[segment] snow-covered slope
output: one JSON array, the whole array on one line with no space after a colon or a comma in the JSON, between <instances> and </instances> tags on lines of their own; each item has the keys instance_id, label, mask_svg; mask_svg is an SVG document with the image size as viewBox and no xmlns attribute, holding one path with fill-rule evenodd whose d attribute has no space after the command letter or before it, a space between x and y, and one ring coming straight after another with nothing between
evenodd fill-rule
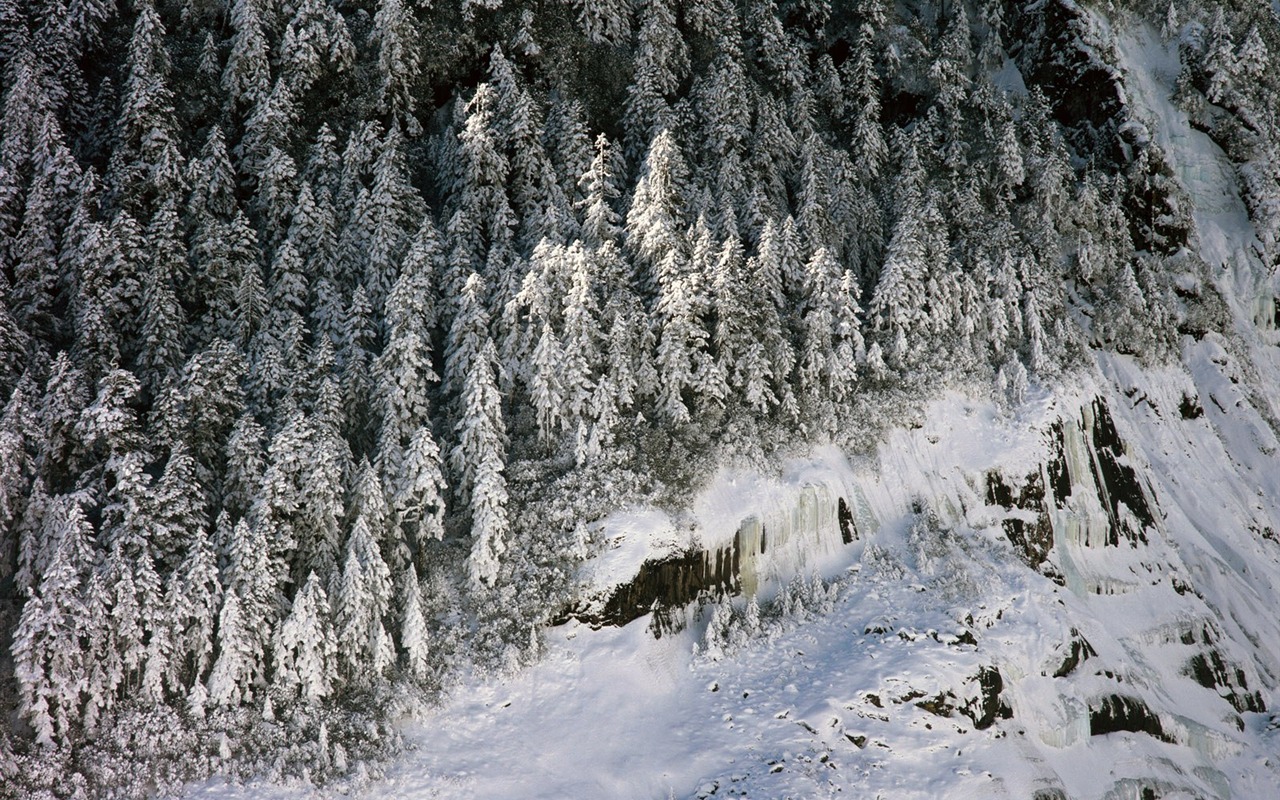
<instances>
[{"instance_id":1,"label":"snow-covered slope","mask_svg":"<svg viewBox=\"0 0 1280 800\"><path fill-rule=\"evenodd\" d=\"M460 687L428 717L404 723L411 749L379 779L349 787L368 797L796 796L1045 797L1165 796L1262 797L1280 781L1272 717L1251 710L1271 706L1280 666L1280 545L1265 532L1280 527L1274 437L1248 405L1223 394L1230 372L1209 342L1188 346L1188 369L1143 370L1121 357L1102 360L1099 381L1039 399L1011 417L955 394L930 406L924 428L895 432L873 462L851 465L827 453L761 490L776 498L806 498L805 486L839 486L864 498L880 525L844 546L835 520L824 532L836 545L809 567L834 574L827 591L799 593L813 608L780 618L766 612L760 635L726 645L718 660L703 649L706 609L681 632L653 637L646 618L620 628L570 623L550 631L544 661L517 675ZM1153 515L1150 526L1121 500L1119 517L1108 513L1107 481L1096 433L1102 408L1111 409L1122 445L1107 451L1132 470ZM707 537L723 536L739 502L743 519L754 513L739 487L770 482L723 474L695 506ZM1038 572L1007 536L1008 519L1034 531L1042 515L1051 524L1052 544ZM988 500L996 474L1023 508L1011 510ZM1185 398L1213 394L1228 410L1181 411ZM1072 490L1060 504L1053 490L1054 470L1064 467ZM207 787L206 795L240 794L226 787ZM922 502L935 512L932 521L912 508Z\"/></svg>"},{"instance_id":2,"label":"snow-covered slope","mask_svg":"<svg viewBox=\"0 0 1280 800\"><path fill-rule=\"evenodd\" d=\"M1131 110L1151 128L1195 203L1198 247L1234 317L1235 333L1184 337L1180 363L1146 367L1123 355L1098 354L1094 370L1009 412L956 393L930 404L921 428L892 431L874 458L853 462L827 449L770 477L724 470L678 522L652 508L621 511L605 525L614 549L585 570L602 604L645 566L690 548L737 554L722 571L733 616L696 603L667 612L675 621L654 633L648 615L620 627L569 622L547 632L545 657L527 671L458 685L429 715L402 723L409 752L334 790L370 797L992 797L1027 798L1268 797L1280 786L1280 726L1273 714L1280 678L1280 448L1274 425L1280 369L1271 317L1272 287L1258 257L1227 158L1167 100L1178 61L1154 36L1140 31L1119 40ZM192 789L200 797L298 795L310 789L216 784ZM766 603L761 623L748 622L749 594ZM796 576L825 578L822 587L788 585ZM706 644L709 624L728 632ZM854 526L842 524L841 500Z\"/></svg>"}]
</instances>

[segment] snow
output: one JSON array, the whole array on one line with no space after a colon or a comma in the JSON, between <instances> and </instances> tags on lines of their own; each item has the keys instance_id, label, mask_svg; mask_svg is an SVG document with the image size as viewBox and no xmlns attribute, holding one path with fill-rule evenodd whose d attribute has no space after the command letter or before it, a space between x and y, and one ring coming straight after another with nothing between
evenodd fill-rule
<instances>
[{"instance_id":1,"label":"snow","mask_svg":"<svg viewBox=\"0 0 1280 800\"><path fill-rule=\"evenodd\" d=\"M381 777L344 783L315 794L352 793L361 797L618 797L766 796L1029 797L1036 789L1058 787L1073 797L1100 797L1117 788L1159 785L1208 797L1257 796L1280 781L1276 764L1258 757L1280 745L1259 716L1246 714L1243 733L1220 696L1185 677L1189 635L1198 642L1210 632L1221 655L1267 695L1280 675L1280 624L1271 611L1280 595L1280 548L1250 533L1252 525L1280 526L1280 474L1255 410L1241 397L1191 420L1176 412L1183 395L1202 385L1216 396L1228 387L1221 349L1208 340L1188 346L1187 367L1145 368L1122 356L1100 356L1098 377L1052 393L1040 392L1014 414L954 392L928 406L922 427L893 431L874 458L854 464L827 448L770 476L725 468L692 503L686 534L664 512L636 508L611 516L604 529L619 542L592 574L618 581L622 565L685 545L717 546L752 514L775 514L817 487L860 497L879 524L855 544L790 567L832 575L839 594L830 612L770 623L769 632L714 661L698 651L709 612L691 615L688 629L654 639L644 618L626 627L595 630L573 622L549 630L544 660L514 675L494 675L458 686L424 716L401 723L410 749L381 768ZM1149 546L1101 548L1059 536L1053 559L1069 579L1064 589L1017 560L998 528L1004 510L986 505L981 477L994 468L1012 481L1041 467L1053 422L1077 425L1095 393L1103 396L1129 449L1125 457L1148 481L1164 515ZM999 668L1014 718L980 731L963 715L938 716L916 704L950 692L957 706L977 696L976 674L986 665ZM1090 737L1089 704L1111 693L1140 698L1154 711L1173 743L1130 732ZM191 789L191 797L308 797L305 787L212 783ZM909 533L911 501L932 502L949 532L921 540ZM1085 669L1053 679L1074 629L1098 651ZM1175 577L1202 594L1174 592Z\"/></svg>"},{"instance_id":2,"label":"snow","mask_svg":"<svg viewBox=\"0 0 1280 800\"><path fill-rule=\"evenodd\" d=\"M1012 59L1006 57L1000 69L992 75L992 82L995 87L1015 97L1027 97L1028 91L1021 73L1016 64Z\"/></svg>"},{"instance_id":3,"label":"snow","mask_svg":"<svg viewBox=\"0 0 1280 800\"><path fill-rule=\"evenodd\" d=\"M1267 335L1274 327L1273 299L1276 293L1270 272L1258 257L1262 247L1250 222L1234 169L1225 154L1205 133L1192 127L1186 114L1175 107L1171 99L1179 67L1176 43L1164 43L1150 26L1141 26L1118 36L1117 49L1137 115L1148 123L1194 204L1193 213L1197 233L1196 250L1212 269L1215 284L1231 309L1251 362L1260 370L1260 385L1275 386L1280 379L1280 353ZM1267 398L1272 416L1280 414L1280 406L1275 398Z\"/></svg>"},{"instance_id":4,"label":"snow","mask_svg":"<svg viewBox=\"0 0 1280 800\"><path fill-rule=\"evenodd\" d=\"M1145 117L1183 185L1194 199L1196 228L1200 236L1200 254L1214 266L1227 266L1245 259L1255 237L1230 164L1225 155L1206 133L1192 128L1186 114L1174 107L1171 98L1172 88L1180 69L1176 43L1164 43L1153 29L1143 27L1123 33L1118 40L1118 49L1130 95L1140 117Z\"/></svg>"},{"instance_id":5,"label":"snow","mask_svg":"<svg viewBox=\"0 0 1280 800\"><path fill-rule=\"evenodd\" d=\"M1155 367L1118 355L1099 354L1095 372L1051 391L1038 389L1013 412L953 391L930 403L919 427L892 430L873 457L852 462L831 447L791 461L771 476L726 465L681 515L644 507L619 511L598 532L610 546L583 574L601 592L630 578L642 562L692 547L715 548L729 543L748 519L791 531L794 547L779 546L755 565L759 595L770 598L791 575L823 574L837 589L830 611L768 622L766 632L714 660L699 651L709 610L688 611L688 628L654 639L644 618L625 627L596 630L572 622L548 631L544 659L521 672L471 680L449 691L437 707L401 725L410 749L365 777L316 791L304 786L211 782L188 790L199 798L297 798L316 794L422 798L792 796L1025 798L1056 787L1075 799L1138 795L1149 786L1164 796L1264 797L1280 786L1280 741L1267 714L1235 713L1220 694L1233 687L1204 688L1189 676L1189 659L1213 650L1270 706L1280 701L1280 539L1280 452L1268 395L1257 387L1280 385L1280 365L1255 330L1253 308L1266 286L1233 172L1221 151L1168 101L1177 55L1149 30L1122 35L1118 43L1130 97L1193 197L1199 249L1234 314L1236 334L1184 341L1181 363ZM1013 486L1043 471L1055 422L1063 427L1072 494L1066 509L1049 509L1055 536L1050 561L1063 574L1061 586L1020 562L1000 527L1010 511L987 504L984 478L995 469ZM1091 487L1090 404L1104 399L1156 518L1146 544L1099 547L1106 509ZM981 731L964 715L939 716L918 705L951 693L958 707L978 695L975 677L985 666L999 669L1013 716ZM1129 731L1091 736L1090 709L1112 694L1143 701L1172 742ZM830 511L839 496L854 506L860 540L843 546ZM912 533L912 504L922 499L937 513L942 531ZM1075 631L1097 654L1058 678ZM1204 414L1187 416L1179 409L1186 397L1200 397Z\"/></svg>"},{"instance_id":6,"label":"snow","mask_svg":"<svg viewBox=\"0 0 1280 800\"><path fill-rule=\"evenodd\" d=\"M692 539L688 533L679 533L674 522L667 513L655 508L638 508L625 510L612 515L603 523L600 536L605 548L604 553L591 561L583 570L589 585L607 589L630 580L644 561L657 560L692 546Z\"/></svg>"}]
</instances>

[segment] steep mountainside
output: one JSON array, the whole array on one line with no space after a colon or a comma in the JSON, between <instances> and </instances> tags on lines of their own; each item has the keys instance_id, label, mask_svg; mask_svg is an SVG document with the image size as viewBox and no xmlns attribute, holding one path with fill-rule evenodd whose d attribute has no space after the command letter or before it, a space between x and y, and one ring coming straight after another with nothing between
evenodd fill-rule
<instances>
[{"instance_id":1,"label":"steep mountainside","mask_svg":"<svg viewBox=\"0 0 1280 800\"><path fill-rule=\"evenodd\" d=\"M306 792L316 785L391 795L811 796L827 792L1033 797L1256 797L1274 788L1280 608L1280 11L1268 2L1016 0L434 0L0 0L0 727L0 795L43 798L237 792L223 777L254 777L251 792Z\"/></svg>"}]
</instances>

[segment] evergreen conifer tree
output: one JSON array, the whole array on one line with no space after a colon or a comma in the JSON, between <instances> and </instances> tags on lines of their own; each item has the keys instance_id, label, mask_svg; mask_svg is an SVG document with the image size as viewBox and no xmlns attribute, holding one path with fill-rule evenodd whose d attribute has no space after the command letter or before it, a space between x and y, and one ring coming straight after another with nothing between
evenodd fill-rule
<instances>
[{"instance_id":1,"label":"evergreen conifer tree","mask_svg":"<svg viewBox=\"0 0 1280 800\"><path fill-rule=\"evenodd\" d=\"M672 128L676 118L668 100L689 71L689 55L688 46L677 26L676 15L669 0L646 0L640 11L634 77L628 89L627 103L623 118L629 155L638 156L642 148L663 131Z\"/></svg>"},{"instance_id":2,"label":"evergreen conifer tree","mask_svg":"<svg viewBox=\"0 0 1280 800\"><path fill-rule=\"evenodd\" d=\"M382 0L374 17L374 33L379 47L378 68L380 76L380 102L384 111L402 124L411 137L417 135L421 128L414 115L416 110L416 85L421 67L421 57L417 49L417 39L412 12L401 0Z\"/></svg>"},{"instance_id":3,"label":"evergreen conifer tree","mask_svg":"<svg viewBox=\"0 0 1280 800\"><path fill-rule=\"evenodd\" d=\"M268 44L265 29L266 22L262 0L235 0L230 7L229 23L234 31L231 41L230 51L222 77L222 86L231 101L246 109L264 99L270 91L270 73Z\"/></svg>"},{"instance_id":4,"label":"evergreen conifer tree","mask_svg":"<svg viewBox=\"0 0 1280 800\"><path fill-rule=\"evenodd\" d=\"M450 462L457 481L459 499L469 512L473 542L469 565L471 580L475 586L493 586L497 578L501 559L507 548L508 522L506 510L507 496L505 469L506 431L497 388L497 352L483 326L468 323L468 318L483 321L483 311L479 304L484 285L478 275L473 274L464 288L463 303L450 336L454 342L453 355L445 372L454 374L459 386L458 417L454 425L457 442L450 453Z\"/></svg>"},{"instance_id":5,"label":"evergreen conifer tree","mask_svg":"<svg viewBox=\"0 0 1280 800\"><path fill-rule=\"evenodd\" d=\"M430 636L422 604L422 596L416 573L411 564L403 570L398 589L400 630L400 648L404 655L403 661L407 674L413 679L421 683L428 678L430 671Z\"/></svg>"},{"instance_id":6,"label":"evergreen conifer tree","mask_svg":"<svg viewBox=\"0 0 1280 800\"><path fill-rule=\"evenodd\" d=\"M337 664L337 650L330 617L329 601L320 578L313 571L294 598L290 613L283 620L275 641L273 674L275 684L289 694L300 695L305 702L314 703L327 697L333 691L333 673Z\"/></svg>"}]
</instances>

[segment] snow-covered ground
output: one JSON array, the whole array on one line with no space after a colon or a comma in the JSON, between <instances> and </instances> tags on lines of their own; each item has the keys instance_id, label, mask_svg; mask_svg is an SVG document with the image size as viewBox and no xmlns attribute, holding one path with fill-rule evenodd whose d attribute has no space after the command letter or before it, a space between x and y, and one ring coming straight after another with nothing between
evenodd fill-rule
<instances>
[{"instance_id":1,"label":"snow-covered ground","mask_svg":"<svg viewBox=\"0 0 1280 800\"><path fill-rule=\"evenodd\" d=\"M655 640L643 618L621 629L568 624L548 632L546 657L532 669L458 688L425 717L403 722L410 751L386 766L381 779L341 785L329 791L369 797L687 797L714 791L715 796L1026 797L1057 786L1071 797L1102 797L1117 787L1179 789L1198 796L1260 797L1280 782L1277 742L1265 714L1236 715L1222 697L1186 676L1187 664L1207 640L1270 706L1280 667L1280 546L1251 530L1280 526L1280 481L1274 437L1244 402L1221 393L1231 384L1210 343L1188 348L1189 370L1144 371L1122 357L1101 361L1102 382L1039 397L1012 417L956 394L931 405L923 428L894 432L873 462L851 465L827 451L773 479L723 472L694 505L697 524L713 544L756 511L744 485L779 503L818 483L861 493L879 523L876 531L812 565L834 578L830 609L766 625L767 632L716 661L699 652L705 621ZM1022 564L1000 530L1008 510L986 504L982 479L992 469L1012 480L1037 471L1047 458L1053 421L1072 422L1096 392L1106 398L1136 466L1163 513L1146 546L1092 547L1057 536L1052 559L1067 579L1065 588ZM1170 741L1131 731L1090 737L1089 708L1111 694L1143 699ZM959 711L942 717L923 706L940 697L956 708L981 697L977 677L984 666L999 669L1012 716L983 731ZM299 796L303 788L211 785L193 792L198 797ZM943 532L911 534L912 500L923 499L937 510ZM1069 674L1055 679L1077 630L1096 654ZM1181 417L1178 403L1197 390L1225 401L1194 420ZM667 517L628 512L616 520L633 532L647 519L656 540L671 526Z\"/></svg>"},{"instance_id":2,"label":"snow-covered ground","mask_svg":"<svg viewBox=\"0 0 1280 800\"><path fill-rule=\"evenodd\" d=\"M771 598L792 574L825 576L831 596L788 619L767 618L764 632L714 659L701 650L709 609L691 615L687 629L654 638L645 620L597 631L575 622L547 631L545 658L518 674L478 680L450 691L438 708L401 724L410 749L376 772L323 791L365 797L565 798L762 797L1142 797L1268 797L1280 786L1280 736L1270 712L1236 711L1254 691L1267 709L1280 698L1280 444L1269 420L1280 364L1253 310L1270 285L1259 270L1231 168L1220 151L1167 101L1177 58L1149 32L1119 41L1130 99L1166 149L1194 200L1201 252L1232 309L1238 334L1185 341L1182 363L1151 369L1122 356L1100 355L1094 375L1034 396L1013 414L955 393L929 406L923 427L893 431L873 458L852 463L830 449L791 464L773 477L724 469L678 523L651 508L619 511L604 532L617 545L586 573L602 590L628 580L642 561L692 545L718 547L730 542L746 519L809 532L757 563L759 595ZM1141 541L1105 545L1106 489L1089 481L1100 460L1091 434L1096 397L1110 410L1121 442L1117 463L1132 469L1154 516ZM1038 475L1047 487L1060 441L1072 491L1061 505L1045 498L1053 535L1046 568L1033 570L1011 546L1002 523L1013 516L1032 525L1038 514L989 504L987 478L995 471L1016 493ZM310 796L309 787L212 783L189 790L201 798ZM843 545L830 512L837 496L856 508L859 539ZM1118 698L1148 710L1118 724L1133 729L1101 733ZM995 698L1011 715L979 730L981 703ZM937 524L922 528L913 503L933 509ZM1123 502L1120 517L1137 518Z\"/></svg>"}]
</instances>

